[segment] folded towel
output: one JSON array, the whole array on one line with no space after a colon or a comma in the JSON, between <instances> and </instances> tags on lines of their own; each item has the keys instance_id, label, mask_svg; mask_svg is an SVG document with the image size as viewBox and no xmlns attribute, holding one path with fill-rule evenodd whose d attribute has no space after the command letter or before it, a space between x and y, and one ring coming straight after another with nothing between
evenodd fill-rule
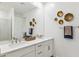
<instances>
[{"instance_id":1,"label":"folded towel","mask_svg":"<svg viewBox=\"0 0 79 59\"><path fill-rule=\"evenodd\" d=\"M64 38L68 38L73 39L73 27L71 26L64 26Z\"/></svg>"}]
</instances>

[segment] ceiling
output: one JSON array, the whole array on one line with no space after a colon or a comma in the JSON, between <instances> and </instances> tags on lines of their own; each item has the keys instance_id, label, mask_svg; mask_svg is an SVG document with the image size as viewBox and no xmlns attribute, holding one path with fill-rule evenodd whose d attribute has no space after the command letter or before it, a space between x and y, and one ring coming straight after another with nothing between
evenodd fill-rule
<instances>
[{"instance_id":1,"label":"ceiling","mask_svg":"<svg viewBox=\"0 0 79 59\"><path fill-rule=\"evenodd\" d=\"M14 8L15 12L15 13L19 13L22 14L26 13L30 10L36 7L37 6L35 6L30 2L0 2L0 9L3 8L5 9Z\"/></svg>"}]
</instances>

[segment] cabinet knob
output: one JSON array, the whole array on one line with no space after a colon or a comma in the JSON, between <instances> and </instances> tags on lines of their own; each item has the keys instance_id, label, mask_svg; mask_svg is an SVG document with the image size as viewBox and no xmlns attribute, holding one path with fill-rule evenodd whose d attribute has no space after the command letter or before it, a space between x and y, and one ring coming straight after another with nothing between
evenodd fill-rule
<instances>
[{"instance_id":1,"label":"cabinet knob","mask_svg":"<svg viewBox=\"0 0 79 59\"><path fill-rule=\"evenodd\" d=\"M41 47L43 45L38 45L38 47Z\"/></svg>"},{"instance_id":2,"label":"cabinet knob","mask_svg":"<svg viewBox=\"0 0 79 59\"><path fill-rule=\"evenodd\" d=\"M43 52L41 51L39 52L37 53L40 54Z\"/></svg>"}]
</instances>

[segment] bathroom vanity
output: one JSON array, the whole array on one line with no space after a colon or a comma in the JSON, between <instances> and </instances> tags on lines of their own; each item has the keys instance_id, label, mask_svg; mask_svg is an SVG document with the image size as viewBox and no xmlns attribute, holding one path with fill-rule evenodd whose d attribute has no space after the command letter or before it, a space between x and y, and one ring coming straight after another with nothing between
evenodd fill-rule
<instances>
[{"instance_id":1,"label":"bathroom vanity","mask_svg":"<svg viewBox=\"0 0 79 59\"><path fill-rule=\"evenodd\" d=\"M47 38L36 38L35 40L29 41L21 41L20 43L14 44L13 45L10 43L0 45L0 51L1 49L0 54L0 56L3 57L47 57L54 56L54 39L50 37L45 37Z\"/></svg>"}]
</instances>

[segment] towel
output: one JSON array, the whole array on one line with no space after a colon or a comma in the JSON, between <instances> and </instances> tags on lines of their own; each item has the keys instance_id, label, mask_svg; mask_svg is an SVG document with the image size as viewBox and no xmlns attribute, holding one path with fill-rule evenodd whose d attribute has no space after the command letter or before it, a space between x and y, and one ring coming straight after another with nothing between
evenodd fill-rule
<instances>
[{"instance_id":1,"label":"towel","mask_svg":"<svg viewBox=\"0 0 79 59\"><path fill-rule=\"evenodd\" d=\"M71 26L64 26L64 38L74 39L73 38L73 27Z\"/></svg>"}]
</instances>

